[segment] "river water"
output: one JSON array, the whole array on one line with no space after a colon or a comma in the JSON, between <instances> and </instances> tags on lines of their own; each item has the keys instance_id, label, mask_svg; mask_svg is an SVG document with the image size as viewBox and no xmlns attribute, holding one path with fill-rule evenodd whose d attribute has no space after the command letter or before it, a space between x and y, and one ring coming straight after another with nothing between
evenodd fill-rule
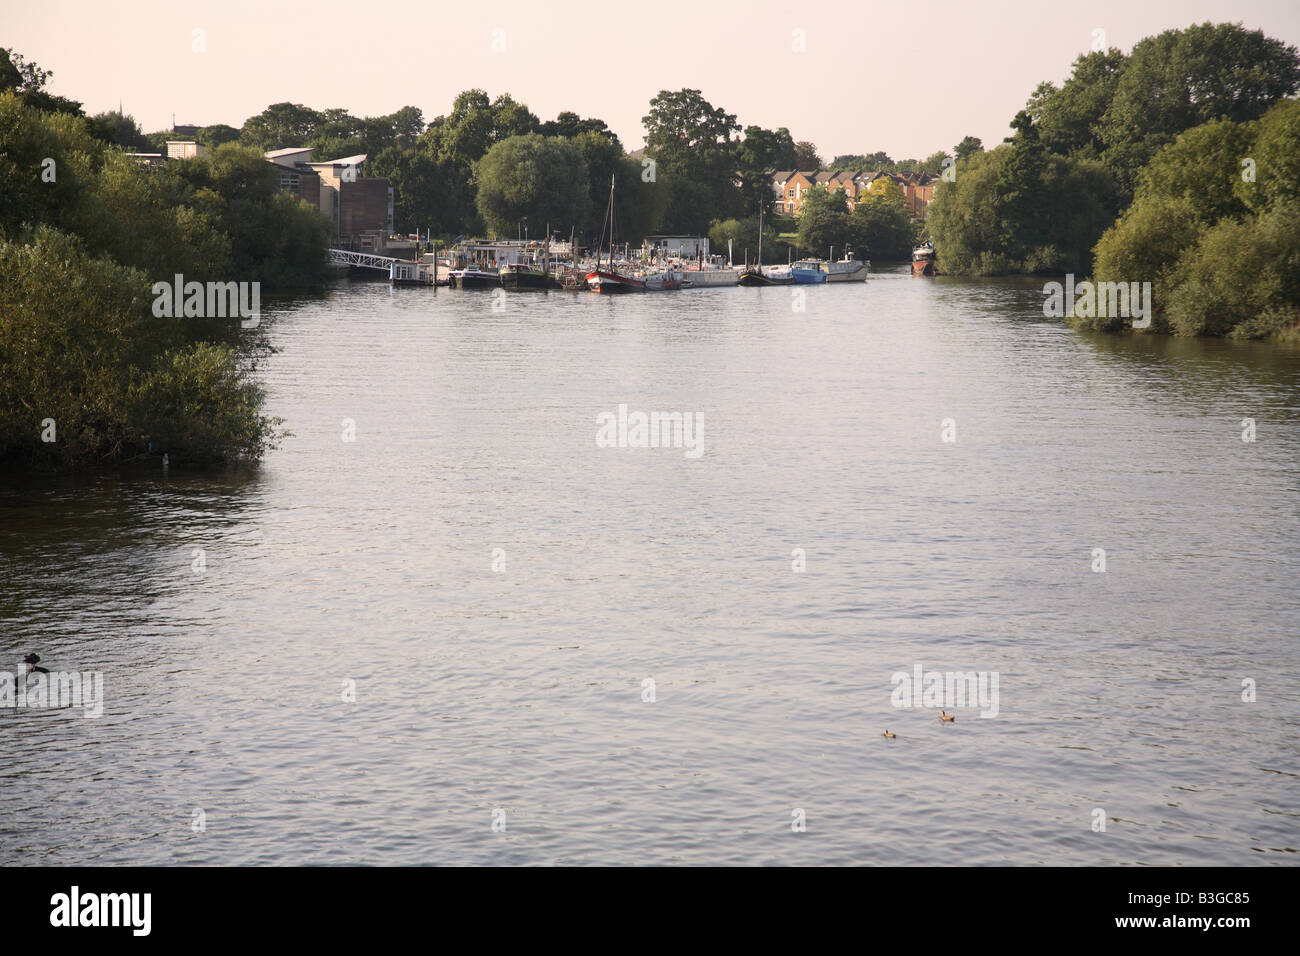
<instances>
[{"instance_id":1,"label":"river water","mask_svg":"<svg viewBox=\"0 0 1300 956\"><path fill-rule=\"evenodd\" d=\"M0 709L0 864L1295 864L1300 843L1300 592L1300 350L1255 344L1076 335L1042 314L1042 282L927 280L885 268L864 283L802 288L693 290L640 297L406 289L356 282L268 309L261 330L280 351L262 364L269 409L294 433L259 466L214 474L152 473L4 483L0 498L0 670L35 650L50 669L103 672L103 716L21 706ZM597 417L619 409L696 415L700 450L597 446ZM964 707L895 706L895 674L933 671L996 674L997 698Z\"/></svg>"}]
</instances>

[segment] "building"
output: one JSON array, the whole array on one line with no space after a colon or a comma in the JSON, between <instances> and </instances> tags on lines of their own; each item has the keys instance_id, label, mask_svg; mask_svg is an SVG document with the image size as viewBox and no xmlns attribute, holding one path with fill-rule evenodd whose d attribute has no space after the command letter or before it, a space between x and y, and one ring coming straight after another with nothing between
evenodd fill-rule
<instances>
[{"instance_id":1,"label":"building","mask_svg":"<svg viewBox=\"0 0 1300 956\"><path fill-rule=\"evenodd\" d=\"M207 150L205 146L192 140L187 141L165 141L167 159L185 159L206 156Z\"/></svg>"},{"instance_id":2,"label":"building","mask_svg":"<svg viewBox=\"0 0 1300 956\"><path fill-rule=\"evenodd\" d=\"M310 148L288 148L268 152L263 155L280 173L280 188L313 206L334 224L337 247L361 251L382 250L387 244L387 238L393 231L393 188L386 178L361 176L361 169L368 155L362 154L324 162L312 162Z\"/></svg>"},{"instance_id":3,"label":"building","mask_svg":"<svg viewBox=\"0 0 1300 956\"><path fill-rule=\"evenodd\" d=\"M909 176L904 184L905 201L913 215L918 218L924 218L929 204L933 198L935 186L939 183L939 177L927 174L915 174Z\"/></svg>"},{"instance_id":4,"label":"building","mask_svg":"<svg viewBox=\"0 0 1300 956\"><path fill-rule=\"evenodd\" d=\"M777 214L788 215L798 215L801 209L803 198L807 191L813 187L817 171L793 171L778 171L773 176L773 186L775 198L774 210Z\"/></svg>"},{"instance_id":5,"label":"building","mask_svg":"<svg viewBox=\"0 0 1300 956\"><path fill-rule=\"evenodd\" d=\"M685 259L692 259L702 256L707 258L710 254L710 239L706 236L677 236L655 235L645 237L646 244L658 251L660 255Z\"/></svg>"},{"instance_id":6,"label":"building","mask_svg":"<svg viewBox=\"0 0 1300 956\"><path fill-rule=\"evenodd\" d=\"M910 212L917 218L923 218L939 178L926 174L913 174L887 173L883 171L833 170L820 169L807 171L777 171L771 176L774 196L774 211L778 214L797 216L801 214L803 201L809 189L842 190L850 208L863 200L877 181L884 179L897 186Z\"/></svg>"}]
</instances>

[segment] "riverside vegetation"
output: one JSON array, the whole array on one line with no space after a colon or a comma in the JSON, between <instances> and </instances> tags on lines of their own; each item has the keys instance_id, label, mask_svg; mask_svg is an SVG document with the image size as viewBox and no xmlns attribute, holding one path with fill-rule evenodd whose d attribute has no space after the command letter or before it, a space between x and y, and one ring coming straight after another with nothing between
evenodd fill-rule
<instances>
[{"instance_id":1,"label":"riverside vegetation","mask_svg":"<svg viewBox=\"0 0 1300 956\"><path fill-rule=\"evenodd\" d=\"M952 181L940 182L929 209L928 228L938 250L940 271L958 275L1091 273L1098 282L1152 282L1154 310L1149 332L1300 340L1300 102L1292 98L1300 85L1300 59L1295 48L1236 25L1206 23L1144 39L1126 56L1114 48L1080 56L1062 87L1042 83L1011 124L1016 134L995 149L957 160ZM1083 330L1122 331L1130 324L1119 316L1068 316L1072 325Z\"/></svg>"},{"instance_id":2,"label":"riverside vegetation","mask_svg":"<svg viewBox=\"0 0 1300 956\"><path fill-rule=\"evenodd\" d=\"M267 349L264 339L241 331L238 319L155 317L151 285L182 273L186 280L257 282L270 289L321 285L326 276L329 228L317 213L279 190L276 175L257 150L230 142L208 156L144 169L106 139L77 103L45 93L46 72L8 51L0 51L0 240L0 465L48 470L166 455L176 464L202 464L258 457L277 437L278 423L261 414L262 394L253 377L256 361Z\"/></svg>"}]
</instances>

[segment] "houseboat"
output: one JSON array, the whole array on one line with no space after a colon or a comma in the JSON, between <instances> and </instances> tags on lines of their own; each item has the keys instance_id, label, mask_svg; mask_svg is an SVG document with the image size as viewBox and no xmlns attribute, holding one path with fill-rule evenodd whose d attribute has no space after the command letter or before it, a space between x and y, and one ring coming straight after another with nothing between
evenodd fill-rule
<instances>
[{"instance_id":1,"label":"houseboat","mask_svg":"<svg viewBox=\"0 0 1300 956\"><path fill-rule=\"evenodd\" d=\"M936 252L932 241L927 240L912 251L912 269L913 275L926 276L935 276Z\"/></svg>"}]
</instances>

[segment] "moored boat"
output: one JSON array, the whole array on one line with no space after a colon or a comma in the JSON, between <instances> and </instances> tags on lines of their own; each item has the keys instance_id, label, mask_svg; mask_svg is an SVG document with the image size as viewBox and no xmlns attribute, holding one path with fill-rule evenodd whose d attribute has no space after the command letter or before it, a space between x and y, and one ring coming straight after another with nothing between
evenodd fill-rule
<instances>
[{"instance_id":1,"label":"moored boat","mask_svg":"<svg viewBox=\"0 0 1300 956\"><path fill-rule=\"evenodd\" d=\"M801 259L789 267L795 283L802 284L824 284L827 280L826 261L818 259Z\"/></svg>"},{"instance_id":2,"label":"moored boat","mask_svg":"<svg viewBox=\"0 0 1300 956\"><path fill-rule=\"evenodd\" d=\"M586 275L587 283L590 290L599 293L607 293L646 292L646 281L619 270L612 265L605 267L598 267Z\"/></svg>"},{"instance_id":3,"label":"moored boat","mask_svg":"<svg viewBox=\"0 0 1300 956\"><path fill-rule=\"evenodd\" d=\"M932 276L936 274L935 264L937 255L932 241L927 240L912 251L912 269L913 275Z\"/></svg>"},{"instance_id":4,"label":"moored boat","mask_svg":"<svg viewBox=\"0 0 1300 956\"><path fill-rule=\"evenodd\" d=\"M500 283L504 289L515 291L522 290L544 290L550 286L547 273L543 268L522 263L508 264L500 271Z\"/></svg>"},{"instance_id":5,"label":"moored boat","mask_svg":"<svg viewBox=\"0 0 1300 956\"><path fill-rule=\"evenodd\" d=\"M595 266L586 276L588 288L597 293L612 293L643 292L647 289L645 278L635 275L633 269L625 263L616 264L614 260L615 211L614 194L615 184L614 177L611 173L611 187L605 220L601 235L602 244L608 234L608 260L604 259L604 249L599 250Z\"/></svg>"},{"instance_id":6,"label":"moored boat","mask_svg":"<svg viewBox=\"0 0 1300 956\"><path fill-rule=\"evenodd\" d=\"M867 267L869 263L854 258L850 248L841 260L833 260L833 249L832 253L832 261L828 261L825 265L828 282L836 282L866 279Z\"/></svg>"},{"instance_id":7,"label":"moored boat","mask_svg":"<svg viewBox=\"0 0 1300 956\"><path fill-rule=\"evenodd\" d=\"M449 284L452 288L465 289L479 289L496 287L501 284L499 273L495 270L484 269L475 263L470 263L463 268L450 271L448 278Z\"/></svg>"},{"instance_id":8,"label":"moored boat","mask_svg":"<svg viewBox=\"0 0 1300 956\"><path fill-rule=\"evenodd\" d=\"M751 266L747 263L745 269L738 275L738 284L742 286L760 286L793 284L795 280L790 267L772 267L765 270L762 266L763 210L760 205L759 220L758 247L758 256L756 264Z\"/></svg>"},{"instance_id":9,"label":"moored boat","mask_svg":"<svg viewBox=\"0 0 1300 956\"><path fill-rule=\"evenodd\" d=\"M720 256L708 260L690 264L685 267L682 282L682 288L706 288L738 285L739 270L725 264Z\"/></svg>"}]
</instances>

